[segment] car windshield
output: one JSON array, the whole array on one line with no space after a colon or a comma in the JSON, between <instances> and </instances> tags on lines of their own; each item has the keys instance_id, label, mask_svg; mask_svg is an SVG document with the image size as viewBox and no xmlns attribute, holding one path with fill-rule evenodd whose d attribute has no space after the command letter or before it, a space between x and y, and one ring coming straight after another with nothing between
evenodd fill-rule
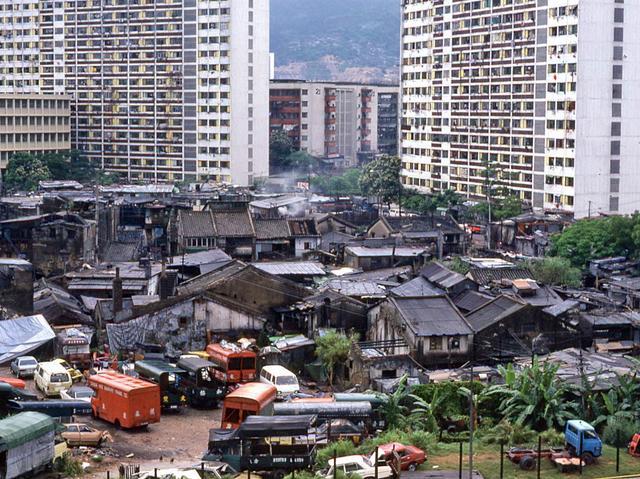
<instances>
[{"instance_id":1,"label":"car windshield","mask_svg":"<svg viewBox=\"0 0 640 479\"><path fill-rule=\"evenodd\" d=\"M18 363L22 366L36 366L37 364L37 362L33 359L21 359Z\"/></svg>"},{"instance_id":2,"label":"car windshield","mask_svg":"<svg viewBox=\"0 0 640 479\"><path fill-rule=\"evenodd\" d=\"M69 377L67 373L57 373L51 375L51 382L54 383L66 382L69 381Z\"/></svg>"},{"instance_id":3,"label":"car windshield","mask_svg":"<svg viewBox=\"0 0 640 479\"><path fill-rule=\"evenodd\" d=\"M276 383L276 384L281 385L296 385L298 384L297 379L295 376L282 376L277 378Z\"/></svg>"},{"instance_id":4,"label":"car windshield","mask_svg":"<svg viewBox=\"0 0 640 479\"><path fill-rule=\"evenodd\" d=\"M598 437L595 431L589 430L585 430L584 433L584 438L587 439L597 439Z\"/></svg>"},{"instance_id":5,"label":"car windshield","mask_svg":"<svg viewBox=\"0 0 640 479\"><path fill-rule=\"evenodd\" d=\"M89 398L93 397L93 391L77 391L76 393L75 391L74 397L79 399L82 398Z\"/></svg>"}]
</instances>

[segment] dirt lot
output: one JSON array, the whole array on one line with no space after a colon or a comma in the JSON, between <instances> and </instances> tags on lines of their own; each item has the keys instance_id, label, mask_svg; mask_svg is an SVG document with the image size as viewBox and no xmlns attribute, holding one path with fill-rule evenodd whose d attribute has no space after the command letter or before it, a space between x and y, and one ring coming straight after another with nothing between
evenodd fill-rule
<instances>
[{"instance_id":1,"label":"dirt lot","mask_svg":"<svg viewBox=\"0 0 640 479\"><path fill-rule=\"evenodd\" d=\"M151 470L155 467L162 468L192 465L198 463L207 446L209 428L220 426L221 410L200 410L186 408L179 412L162 415L160 423L154 424L145 429L133 431L118 430L110 424L87 416L78 416L75 422L84 422L96 428L108 430L113 439L113 443L108 443L106 447L118 457L106 457L103 463L91 466L91 473L82 477L106 477L106 471L111 470L111 477L117 477L117 468L120 463L140 464L142 470ZM33 382L27 379L27 390L38 393ZM0 376L10 376L8 368L1 367ZM86 458L90 457L90 451L86 451ZM129 458L125 457L130 454L134 455Z\"/></svg>"}]
</instances>

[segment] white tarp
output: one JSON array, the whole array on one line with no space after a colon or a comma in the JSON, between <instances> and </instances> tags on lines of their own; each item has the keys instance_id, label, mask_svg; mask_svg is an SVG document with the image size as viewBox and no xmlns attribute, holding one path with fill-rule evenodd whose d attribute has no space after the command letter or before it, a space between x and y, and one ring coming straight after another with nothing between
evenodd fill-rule
<instances>
[{"instance_id":1,"label":"white tarp","mask_svg":"<svg viewBox=\"0 0 640 479\"><path fill-rule=\"evenodd\" d=\"M37 314L38 315L20 317L15 319L0 321L0 365L9 362L16 357L23 355L36 349L47 342L55 339L55 334L43 315Z\"/></svg>"}]
</instances>

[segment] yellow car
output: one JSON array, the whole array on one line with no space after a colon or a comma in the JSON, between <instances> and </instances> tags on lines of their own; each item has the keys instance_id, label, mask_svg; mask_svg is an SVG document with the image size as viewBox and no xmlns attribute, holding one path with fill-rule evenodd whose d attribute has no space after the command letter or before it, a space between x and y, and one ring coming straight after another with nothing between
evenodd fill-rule
<instances>
[{"instance_id":1,"label":"yellow car","mask_svg":"<svg viewBox=\"0 0 640 479\"><path fill-rule=\"evenodd\" d=\"M62 359L55 359L51 362L57 363L64 367L70 375L73 382L78 382L83 378L83 374L77 369L71 366L66 360Z\"/></svg>"},{"instance_id":2,"label":"yellow car","mask_svg":"<svg viewBox=\"0 0 640 479\"><path fill-rule=\"evenodd\" d=\"M207 352L205 351L189 351L187 354L187 355L196 356L206 360L209 360L209 356Z\"/></svg>"}]
</instances>

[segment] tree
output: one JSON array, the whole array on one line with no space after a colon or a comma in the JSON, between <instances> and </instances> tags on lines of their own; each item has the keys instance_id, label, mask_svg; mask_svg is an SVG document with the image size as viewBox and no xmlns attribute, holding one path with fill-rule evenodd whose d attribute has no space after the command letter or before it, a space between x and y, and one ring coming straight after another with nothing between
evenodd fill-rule
<instances>
[{"instance_id":1,"label":"tree","mask_svg":"<svg viewBox=\"0 0 640 479\"><path fill-rule=\"evenodd\" d=\"M574 287L579 287L581 284L581 272L578 268L574 267L568 259L560 257L546 257L542 259L528 261L524 264L532 273L536 281L549 285L556 285Z\"/></svg>"},{"instance_id":2,"label":"tree","mask_svg":"<svg viewBox=\"0 0 640 479\"><path fill-rule=\"evenodd\" d=\"M36 189L40 181L51 179L51 173L45 161L42 156L25 153L17 153L9 160L4 180L6 187L12 190L21 190L32 191Z\"/></svg>"},{"instance_id":3,"label":"tree","mask_svg":"<svg viewBox=\"0 0 640 479\"><path fill-rule=\"evenodd\" d=\"M548 363L541 363L535 357L531 365L518 372L511 365L498 367L499 374L504 379L504 384L489 387L483 394L486 398L496 398L499 403L499 410L504 418L518 425L531 427L536 430L541 431L554 427L562 427L568 419L574 416L577 411L577 405L569 399L569 395L572 390L568 383L556 377L559 365Z\"/></svg>"},{"instance_id":4,"label":"tree","mask_svg":"<svg viewBox=\"0 0 640 479\"><path fill-rule=\"evenodd\" d=\"M398 428L404 425L408 410L405 404L406 401L409 396L408 392L409 390L407 384L408 377L405 373L401 378L396 389L393 393L387 395L387 399L382 407L383 414L388 428L393 429Z\"/></svg>"},{"instance_id":5,"label":"tree","mask_svg":"<svg viewBox=\"0 0 640 479\"><path fill-rule=\"evenodd\" d=\"M314 189L320 193L332 196L348 196L361 194L359 183L360 173L358 169L350 169L345 171L342 175L322 176L316 176L312 178L311 183Z\"/></svg>"},{"instance_id":6,"label":"tree","mask_svg":"<svg viewBox=\"0 0 640 479\"><path fill-rule=\"evenodd\" d=\"M422 194L414 193L407 196L403 196L402 201L402 205L404 209L410 212L422 215L431 215L435 211L437 206L432 197Z\"/></svg>"},{"instance_id":7,"label":"tree","mask_svg":"<svg viewBox=\"0 0 640 479\"><path fill-rule=\"evenodd\" d=\"M461 196L451 189L447 189L437 193L432 199L434 206L434 210L438 208L446 208L448 209L461 203Z\"/></svg>"},{"instance_id":8,"label":"tree","mask_svg":"<svg viewBox=\"0 0 640 479\"><path fill-rule=\"evenodd\" d=\"M395 200L399 200L403 188L400 180L401 162L400 158L386 155L372 161L365 166L360 177L360 186L364 195L377 197L380 203L390 203Z\"/></svg>"},{"instance_id":9,"label":"tree","mask_svg":"<svg viewBox=\"0 0 640 479\"><path fill-rule=\"evenodd\" d=\"M316 354L323 364L328 374L329 385L333 387L333 381L335 369L338 364L343 363L347 360L353 342L357 341L357 335L354 334L349 336L331 330L316 338Z\"/></svg>"},{"instance_id":10,"label":"tree","mask_svg":"<svg viewBox=\"0 0 640 479\"><path fill-rule=\"evenodd\" d=\"M564 257L570 260L573 265L579 268L584 268L590 260L613 256L624 255L624 256L636 254L638 250L633 235L634 231L640 232L640 219L637 214L632 217L619 216L594 219L583 219L568 227L561 233L552 237L551 255Z\"/></svg>"},{"instance_id":11,"label":"tree","mask_svg":"<svg viewBox=\"0 0 640 479\"><path fill-rule=\"evenodd\" d=\"M51 179L56 180L75 180L84 183L95 181L97 176L96 166L77 150L73 150L67 153L47 153L43 157L51 173Z\"/></svg>"},{"instance_id":12,"label":"tree","mask_svg":"<svg viewBox=\"0 0 640 479\"><path fill-rule=\"evenodd\" d=\"M271 132L269 147L269 152L270 164L277 170L286 169L287 165L286 160L289 155L293 152L293 144L286 131L279 129Z\"/></svg>"},{"instance_id":13,"label":"tree","mask_svg":"<svg viewBox=\"0 0 640 479\"><path fill-rule=\"evenodd\" d=\"M313 170L317 167L318 163L317 157L316 158L305 151L294 151L287 156L284 162L290 170L298 171L303 172L309 172Z\"/></svg>"}]
</instances>

